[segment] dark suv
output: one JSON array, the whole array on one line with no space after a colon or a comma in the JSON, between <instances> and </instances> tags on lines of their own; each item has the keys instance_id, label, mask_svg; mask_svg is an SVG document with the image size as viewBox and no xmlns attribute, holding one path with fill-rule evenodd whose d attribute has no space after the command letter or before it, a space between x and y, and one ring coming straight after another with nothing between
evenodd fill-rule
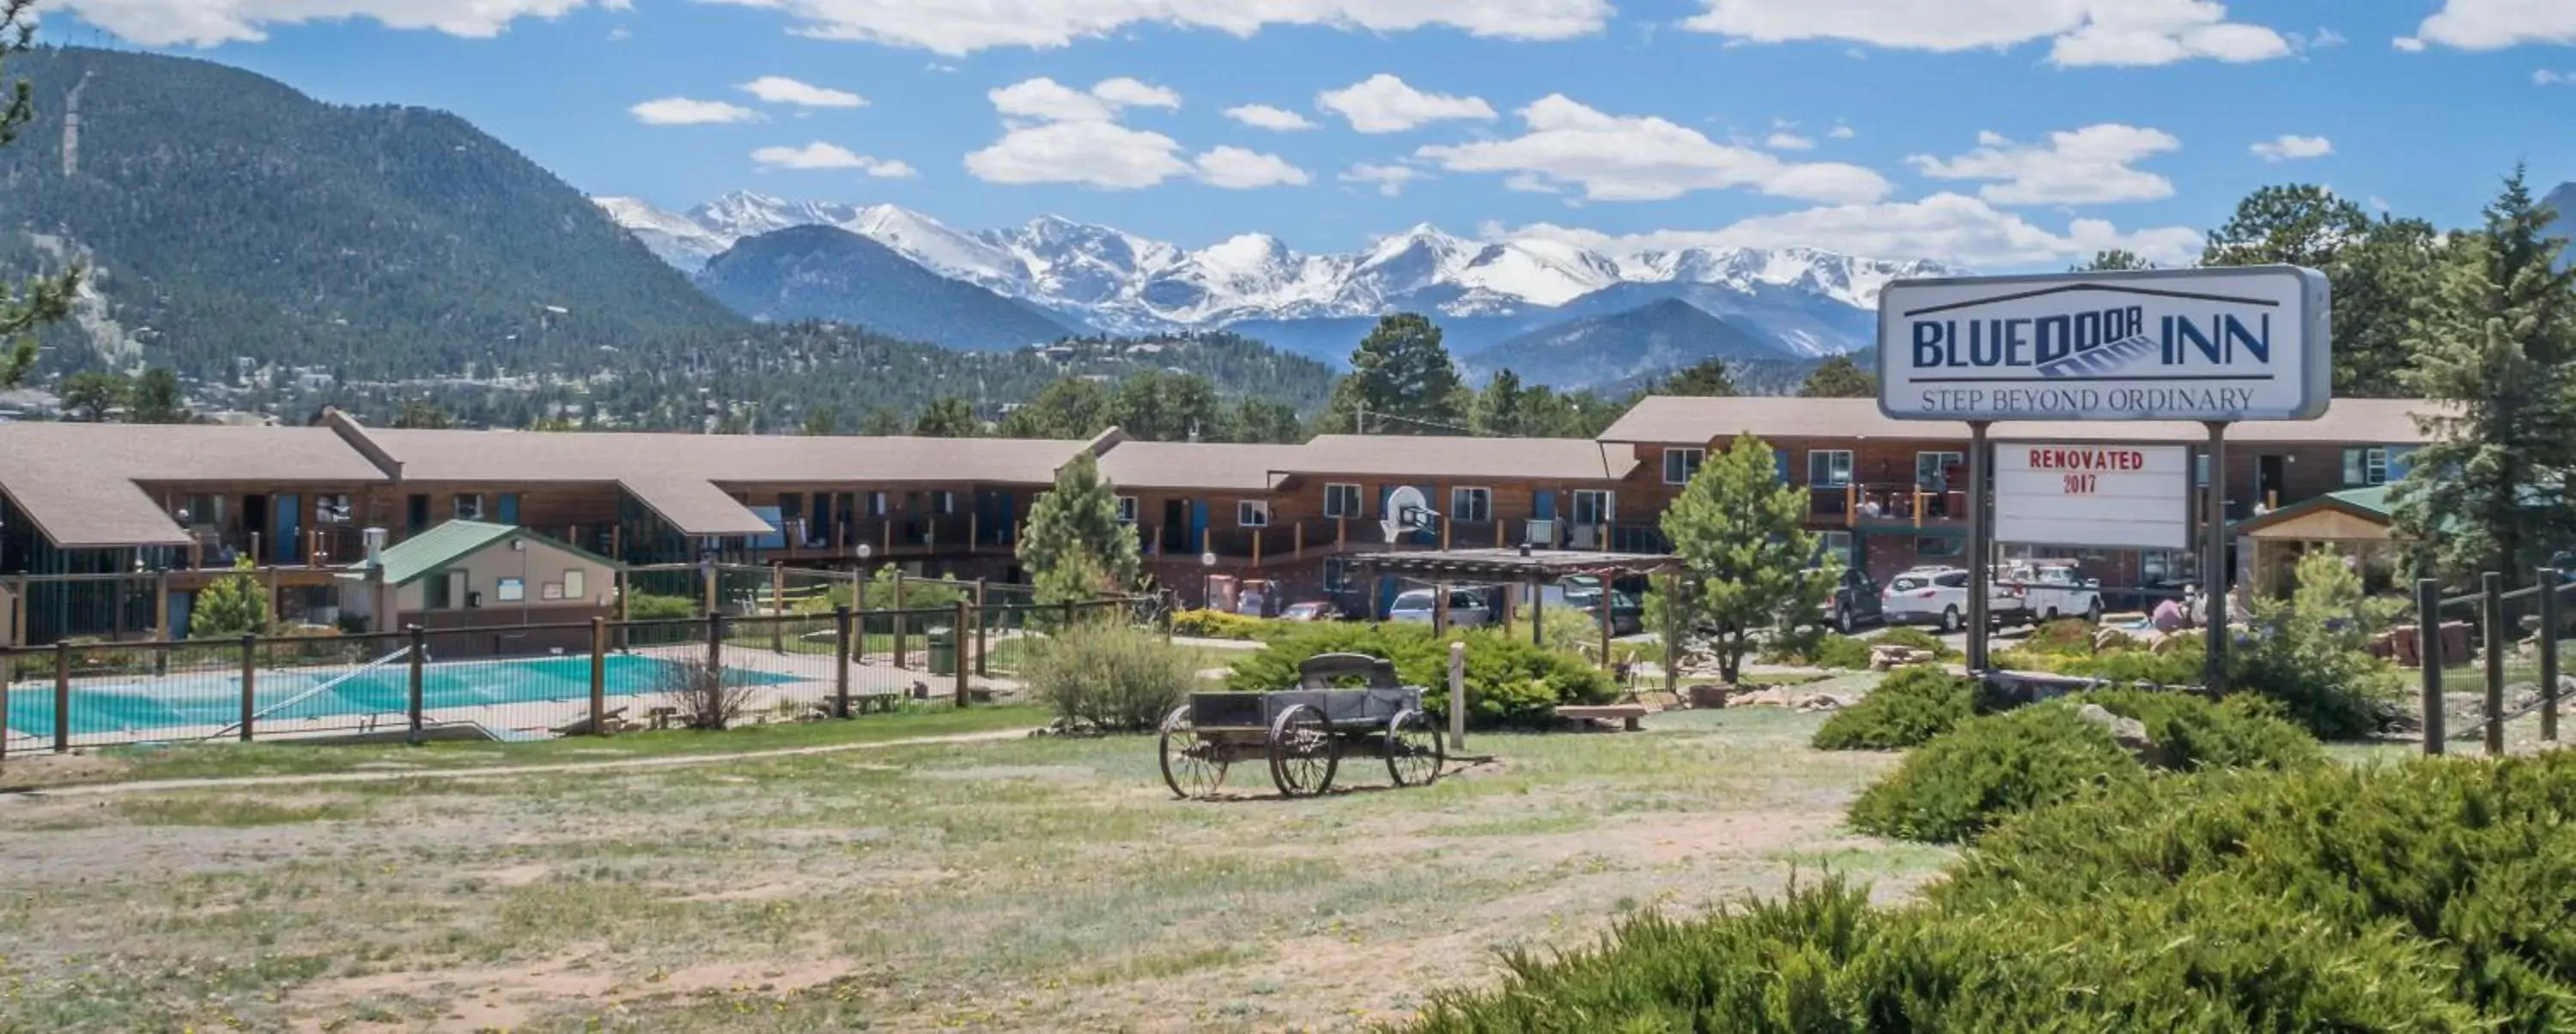
<instances>
[{"instance_id":1,"label":"dark suv","mask_svg":"<svg viewBox=\"0 0 2576 1034\"><path fill-rule=\"evenodd\" d=\"M1865 572L1856 568L1848 568L1843 571L1830 600L1823 608L1823 615L1831 627L1842 634L1849 634L1865 624L1877 624L1883 621L1882 597L1879 585Z\"/></svg>"}]
</instances>

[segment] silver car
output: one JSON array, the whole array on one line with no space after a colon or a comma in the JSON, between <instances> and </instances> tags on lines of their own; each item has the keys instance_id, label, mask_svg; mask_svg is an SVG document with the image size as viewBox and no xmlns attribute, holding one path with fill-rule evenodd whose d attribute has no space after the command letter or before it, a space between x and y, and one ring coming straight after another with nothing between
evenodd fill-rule
<instances>
[{"instance_id":1,"label":"silver car","mask_svg":"<svg viewBox=\"0 0 2576 1034\"><path fill-rule=\"evenodd\" d=\"M1451 590L1448 619L1452 627L1475 627L1492 623L1496 617L1482 594L1468 590ZM1433 623L1437 591L1428 588L1407 590L1398 595L1389 609L1388 620L1394 622Z\"/></svg>"}]
</instances>

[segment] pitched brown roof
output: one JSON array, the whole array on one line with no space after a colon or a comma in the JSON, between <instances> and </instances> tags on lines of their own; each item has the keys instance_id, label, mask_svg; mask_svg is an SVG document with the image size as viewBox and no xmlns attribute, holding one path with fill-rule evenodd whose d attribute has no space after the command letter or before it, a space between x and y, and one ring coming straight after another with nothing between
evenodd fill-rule
<instances>
[{"instance_id":1,"label":"pitched brown roof","mask_svg":"<svg viewBox=\"0 0 2576 1034\"><path fill-rule=\"evenodd\" d=\"M1316 437L1285 462L1275 465L1272 473L1286 477L1352 476L1374 478L1475 479L1559 481L1614 481L1626 478L1639 464L1629 449L1605 448L1602 443L1585 439L1554 439L1325 435Z\"/></svg>"},{"instance_id":2,"label":"pitched brown roof","mask_svg":"<svg viewBox=\"0 0 2576 1034\"><path fill-rule=\"evenodd\" d=\"M1212 490L1263 493L1269 488L1269 471L1292 463L1306 451L1307 446L1271 444L1187 443L1127 441L1115 444L1099 461L1103 477L1123 488Z\"/></svg>"},{"instance_id":3,"label":"pitched brown roof","mask_svg":"<svg viewBox=\"0 0 2576 1034\"><path fill-rule=\"evenodd\" d=\"M1764 438L1856 438L1955 441L1970 437L1962 422L1894 420L1882 414L1874 399L1816 399L1778 396L1710 397L1652 396L1641 400L1598 438L1605 443L1703 444L1748 432ZM2426 440L2413 415L2438 412L2438 404L2416 399L2356 399L2335 399L2324 416L2314 421L2247 422L2230 425L2230 441L2413 444ZM1991 431L1998 440L2198 442L2206 438L2206 429L2195 423L2133 423L2086 421L1997 422Z\"/></svg>"},{"instance_id":4,"label":"pitched brown roof","mask_svg":"<svg viewBox=\"0 0 2576 1034\"><path fill-rule=\"evenodd\" d=\"M617 481L631 477L693 478L726 485L909 481L1050 484L1057 468L1086 443L1064 440L821 437L599 432L577 433L369 428L364 433L401 464L403 479L421 481Z\"/></svg>"},{"instance_id":5,"label":"pitched brown roof","mask_svg":"<svg viewBox=\"0 0 2576 1034\"><path fill-rule=\"evenodd\" d=\"M55 546L73 549L136 546L184 546L190 541L161 503L142 486L196 482L252 481L282 486L345 487L386 482L387 475L326 428L43 423L0 424L0 488Z\"/></svg>"}]
</instances>

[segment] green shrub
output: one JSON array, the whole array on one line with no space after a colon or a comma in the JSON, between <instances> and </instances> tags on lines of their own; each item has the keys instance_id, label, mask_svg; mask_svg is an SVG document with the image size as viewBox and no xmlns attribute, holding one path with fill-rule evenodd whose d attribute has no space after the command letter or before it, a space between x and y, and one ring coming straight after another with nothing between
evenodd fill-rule
<instances>
[{"instance_id":1,"label":"green shrub","mask_svg":"<svg viewBox=\"0 0 2576 1034\"><path fill-rule=\"evenodd\" d=\"M1918 628L1900 626L1886 629L1872 640L1873 644L1896 646L1931 652L1936 659L1955 659L1962 655L1959 651L1949 646L1936 635Z\"/></svg>"},{"instance_id":2,"label":"green shrub","mask_svg":"<svg viewBox=\"0 0 2576 1034\"><path fill-rule=\"evenodd\" d=\"M2048 654L2090 655L2095 653L2096 626L2089 622L2070 618L2046 622L2035 629L2019 643L2019 649L2030 652Z\"/></svg>"},{"instance_id":3,"label":"green shrub","mask_svg":"<svg viewBox=\"0 0 2576 1034\"><path fill-rule=\"evenodd\" d=\"M1466 688L1469 724L1480 727L1543 727L1551 722L1554 705L1606 702L1616 692L1608 677L1581 657L1542 648L1492 629L1454 630L1449 638L1467 643ZM1445 718L1447 655L1446 640L1435 638L1427 625L1328 622L1288 628L1272 636L1263 648L1233 663L1230 687L1243 691L1276 691L1298 685L1297 664L1316 654L1342 652L1366 654L1393 660L1403 684L1426 687L1426 710Z\"/></svg>"},{"instance_id":4,"label":"green shrub","mask_svg":"<svg viewBox=\"0 0 2576 1034\"><path fill-rule=\"evenodd\" d=\"M1871 663L1870 643L1818 628L1806 628L1776 640L1761 654L1762 663L1850 670L1867 670Z\"/></svg>"},{"instance_id":5,"label":"green shrub","mask_svg":"<svg viewBox=\"0 0 2576 1034\"><path fill-rule=\"evenodd\" d=\"M1156 728L1196 685L1196 675L1189 653L1164 645L1159 634L1120 622L1082 620L1033 646L1021 676L1030 694L1050 707L1073 728L1101 731L1136 731Z\"/></svg>"},{"instance_id":6,"label":"green shrub","mask_svg":"<svg viewBox=\"0 0 2576 1034\"><path fill-rule=\"evenodd\" d=\"M635 621L673 620L698 617L698 601L689 597L633 593L626 602L627 619Z\"/></svg>"},{"instance_id":7,"label":"green shrub","mask_svg":"<svg viewBox=\"0 0 2576 1034\"><path fill-rule=\"evenodd\" d=\"M2102 652L2051 652L2018 647L1996 653L1995 663L2004 669L2050 673L2128 684L2143 683L2166 686L2196 686L2205 683L2205 650L2197 633L2188 633L2166 639L2162 652L2145 649L2114 649Z\"/></svg>"},{"instance_id":8,"label":"green shrub","mask_svg":"<svg viewBox=\"0 0 2576 1034\"><path fill-rule=\"evenodd\" d=\"M1971 681L1934 667L1914 666L1891 673L1864 699L1831 715L1811 738L1811 746L1823 750L1898 750L1917 746L1951 730L1954 726L1978 713L1978 691Z\"/></svg>"},{"instance_id":9,"label":"green shrub","mask_svg":"<svg viewBox=\"0 0 2576 1034\"><path fill-rule=\"evenodd\" d=\"M1967 719L1908 755L1898 768L1864 791L1848 812L1854 827L1871 834L1946 844L1970 839L2007 815L2070 797L2088 788L2141 777L2145 770L2100 726L2081 720L2070 703L2050 702L1997 715Z\"/></svg>"},{"instance_id":10,"label":"green shrub","mask_svg":"<svg viewBox=\"0 0 2576 1034\"><path fill-rule=\"evenodd\" d=\"M1258 640L1277 623L1253 617L1218 611L1201 609L1177 611L1172 618L1172 633L1180 636L1236 640Z\"/></svg>"},{"instance_id":11,"label":"green shrub","mask_svg":"<svg viewBox=\"0 0 2576 1034\"><path fill-rule=\"evenodd\" d=\"M2305 731L2258 706L2222 706L2192 693L2109 687L2074 697L2077 703L2094 703L2117 715L2141 721L2155 745L2159 765L2184 770L2204 768L2295 768L2323 761L2322 747ZM2238 697L2249 702L2260 698Z\"/></svg>"}]
</instances>

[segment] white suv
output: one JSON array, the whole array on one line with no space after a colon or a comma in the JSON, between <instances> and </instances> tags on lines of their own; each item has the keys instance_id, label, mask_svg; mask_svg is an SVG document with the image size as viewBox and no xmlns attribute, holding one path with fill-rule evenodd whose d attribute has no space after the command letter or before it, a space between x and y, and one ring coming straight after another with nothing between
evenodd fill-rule
<instances>
[{"instance_id":1,"label":"white suv","mask_svg":"<svg viewBox=\"0 0 2576 1034\"><path fill-rule=\"evenodd\" d=\"M1925 567L1907 571L1890 580L1882 594L1882 616L1887 625L1930 623L1949 633L1963 629L1968 611L1970 571L1953 567ZM2029 622L2029 611L2020 589L1998 584L1989 586L1989 621L1996 627Z\"/></svg>"},{"instance_id":2,"label":"white suv","mask_svg":"<svg viewBox=\"0 0 2576 1034\"><path fill-rule=\"evenodd\" d=\"M1468 590L1451 590L1448 619L1452 627L1477 627L1492 623L1496 618L1483 594ZM1433 589L1424 588L1407 590L1397 595L1390 607L1387 621L1432 624L1437 593Z\"/></svg>"}]
</instances>

